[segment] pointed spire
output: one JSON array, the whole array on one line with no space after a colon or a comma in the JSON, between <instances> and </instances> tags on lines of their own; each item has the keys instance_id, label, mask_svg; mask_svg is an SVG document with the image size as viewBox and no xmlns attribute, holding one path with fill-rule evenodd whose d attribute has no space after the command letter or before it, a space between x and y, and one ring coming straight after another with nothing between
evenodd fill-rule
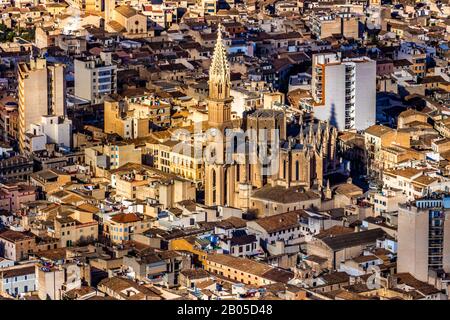
<instances>
[{"instance_id":1,"label":"pointed spire","mask_svg":"<svg viewBox=\"0 0 450 320\"><path fill-rule=\"evenodd\" d=\"M312 124L309 128L309 134L308 143L311 144L312 144L314 139L313 134L313 129Z\"/></svg>"},{"instance_id":2,"label":"pointed spire","mask_svg":"<svg viewBox=\"0 0 450 320\"><path fill-rule=\"evenodd\" d=\"M300 127L299 136L299 143L303 145L304 143L304 137L303 126Z\"/></svg>"},{"instance_id":3,"label":"pointed spire","mask_svg":"<svg viewBox=\"0 0 450 320\"><path fill-rule=\"evenodd\" d=\"M217 39L213 54L211 66L209 71L210 75L210 79L216 77L226 81L229 81L230 72L228 63L227 58L227 52L225 46L223 45L222 34L222 25L219 23L217 34Z\"/></svg>"},{"instance_id":4,"label":"pointed spire","mask_svg":"<svg viewBox=\"0 0 450 320\"><path fill-rule=\"evenodd\" d=\"M332 134L333 138L336 138L338 134L337 128L333 127L332 130Z\"/></svg>"},{"instance_id":5,"label":"pointed spire","mask_svg":"<svg viewBox=\"0 0 450 320\"><path fill-rule=\"evenodd\" d=\"M217 30L218 34L217 38L217 42L223 43L222 42L222 26L221 22L219 22Z\"/></svg>"},{"instance_id":6,"label":"pointed spire","mask_svg":"<svg viewBox=\"0 0 450 320\"><path fill-rule=\"evenodd\" d=\"M322 121L319 120L317 128L316 135L317 142L321 142L320 141L322 137Z\"/></svg>"},{"instance_id":7,"label":"pointed spire","mask_svg":"<svg viewBox=\"0 0 450 320\"><path fill-rule=\"evenodd\" d=\"M223 43L222 36L222 27L219 23L218 30L217 41L215 46L213 55L209 71L209 80L210 98L217 99L228 99L231 85L230 78L230 70L227 58L227 51Z\"/></svg>"}]
</instances>

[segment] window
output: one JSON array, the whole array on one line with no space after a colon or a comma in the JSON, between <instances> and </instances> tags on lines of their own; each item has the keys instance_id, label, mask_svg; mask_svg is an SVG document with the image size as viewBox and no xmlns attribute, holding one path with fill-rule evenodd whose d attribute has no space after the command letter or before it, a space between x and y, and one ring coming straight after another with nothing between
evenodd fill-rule
<instances>
[{"instance_id":1,"label":"window","mask_svg":"<svg viewBox=\"0 0 450 320\"><path fill-rule=\"evenodd\" d=\"M111 81L112 80L108 77L104 77L106 78L99 78L98 82L101 83L110 83Z\"/></svg>"}]
</instances>

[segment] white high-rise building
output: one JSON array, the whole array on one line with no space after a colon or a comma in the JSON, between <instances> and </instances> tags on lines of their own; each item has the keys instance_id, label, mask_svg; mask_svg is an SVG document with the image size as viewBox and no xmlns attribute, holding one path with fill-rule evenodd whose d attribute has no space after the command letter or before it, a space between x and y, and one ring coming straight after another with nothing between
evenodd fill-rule
<instances>
[{"instance_id":1,"label":"white high-rise building","mask_svg":"<svg viewBox=\"0 0 450 320\"><path fill-rule=\"evenodd\" d=\"M19 63L18 68L18 89L19 111L19 146L21 151L24 151L25 135L31 124L39 122L42 116L48 115L65 116L66 112L66 84L64 76L64 72L65 65L61 64L51 64L42 58L30 59L30 63Z\"/></svg>"},{"instance_id":2,"label":"white high-rise building","mask_svg":"<svg viewBox=\"0 0 450 320\"><path fill-rule=\"evenodd\" d=\"M112 93L116 93L117 89L117 66L112 61L111 52L101 52L99 57L92 57L94 56L80 58L74 60L75 72L75 96L91 101L94 104L102 103L105 96Z\"/></svg>"},{"instance_id":3,"label":"white high-rise building","mask_svg":"<svg viewBox=\"0 0 450 320\"><path fill-rule=\"evenodd\" d=\"M399 204L398 223L398 233L397 237L398 245L398 250L397 271L400 273L409 273L420 281L429 282L430 270L450 272L450 222L449 218L450 208L450 198L445 196L432 195L404 204Z\"/></svg>"},{"instance_id":4,"label":"white high-rise building","mask_svg":"<svg viewBox=\"0 0 450 320\"><path fill-rule=\"evenodd\" d=\"M376 119L376 62L367 57L362 57L347 59L342 59L340 53L322 53L313 55L313 65L311 85L312 91L312 95L314 102L311 108L316 118L324 121L328 121L340 130L347 130L352 129L363 130L374 124Z\"/></svg>"}]
</instances>

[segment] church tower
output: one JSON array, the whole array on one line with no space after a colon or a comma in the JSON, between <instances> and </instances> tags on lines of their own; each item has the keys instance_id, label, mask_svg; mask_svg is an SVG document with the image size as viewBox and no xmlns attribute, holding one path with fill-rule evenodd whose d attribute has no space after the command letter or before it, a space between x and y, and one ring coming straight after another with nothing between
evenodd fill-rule
<instances>
[{"instance_id":1,"label":"church tower","mask_svg":"<svg viewBox=\"0 0 450 320\"><path fill-rule=\"evenodd\" d=\"M215 129L222 134L217 136L218 139L214 138L208 141L209 147L214 150L215 158L213 162L205 161L205 205L233 205L235 200L235 191L239 173L237 169L238 164L230 163L226 163L225 159L226 135L225 129L232 129L231 114L231 106L232 98L230 94L231 81L230 80L230 70L227 59L227 53L222 41L221 26L219 23L217 41L215 47L209 72L208 122L209 130Z\"/></svg>"},{"instance_id":2,"label":"church tower","mask_svg":"<svg viewBox=\"0 0 450 320\"><path fill-rule=\"evenodd\" d=\"M221 26L219 23L217 40L214 51L209 71L209 87L208 110L208 121L209 127L213 127L219 129L223 132L227 128L231 128L231 107L232 97L230 97L230 89L231 85L230 78L230 70L227 59L227 54L226 49L223 44Z\"/></svg>"}]
</instances>

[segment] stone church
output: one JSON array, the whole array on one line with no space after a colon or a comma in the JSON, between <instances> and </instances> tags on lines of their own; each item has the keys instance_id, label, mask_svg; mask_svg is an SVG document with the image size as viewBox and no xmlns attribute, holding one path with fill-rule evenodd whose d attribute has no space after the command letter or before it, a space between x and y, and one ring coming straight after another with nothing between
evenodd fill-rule
<instances>
[{"instance_id":1,"label":"stone church","mask_svg":"<svg viewBox=\"0 0 450 320\"><path fill-rule=\"evenodd\" d=\"M287 123L285 113L279 110L267 109L258 109L247 115L240 121L231 120L231 103L233 99L230 95L230 70L227 59L227 53L222 41L220 26L209 73L208 122L209 131L206 150L205 173L205 205L221 205L249 209L249 198L255 190L269 184L273 186L295 187L301 187L305 190L316 190L321 194L327 184L324 180L324 175L333 172L339 163L336 154L337 129L324 122L320 122L305 124L300 120L297 126L298 134L290 137L287 133ZM263 138L257 133L261 131L269 133ZM265 157L254 156L261 153L263 148ZM269 132L277 132L275 136Z\"/></svg>"}]
</instances>

